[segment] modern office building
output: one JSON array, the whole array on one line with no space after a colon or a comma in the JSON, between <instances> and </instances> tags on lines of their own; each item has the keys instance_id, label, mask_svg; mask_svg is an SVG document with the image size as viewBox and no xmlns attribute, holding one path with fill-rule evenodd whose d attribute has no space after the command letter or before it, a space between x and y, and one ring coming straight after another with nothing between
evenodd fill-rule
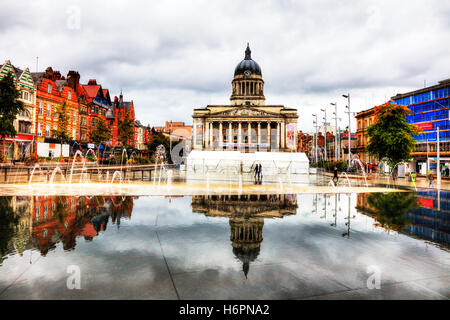
<instances>
[{"instance_id":1,"label":"modern office building","mask_svg":"<svg viewBox=\"0 0 450 320\"><path fill-rule=\"evenodd\" d=\"M420 135L416 136L417 146L415 152L413 152L413 160L411 164L411 169L421 173L427 173L427 164L428 168L434 171L436 170L437 144L437 132L439 129L439 140L441 163L441 171L446 167L450 167L450 106L449 101L450 83L450 79L440 81L436 85L402 94L398 94L391 98L395 103L407 106L411 110L411 114L407 116L407 122L418 126L424 131Z\"/></svg>"}]
</instances>

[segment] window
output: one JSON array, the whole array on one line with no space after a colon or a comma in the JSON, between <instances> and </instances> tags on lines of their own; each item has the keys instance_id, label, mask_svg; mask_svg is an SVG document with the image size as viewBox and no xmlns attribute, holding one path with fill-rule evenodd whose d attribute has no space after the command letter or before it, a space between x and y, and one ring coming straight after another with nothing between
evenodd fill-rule
<instances>
[{"instance_id":1,"label":"window","mask_svg":"<svg viewBox=\"0 0 450 320\"><path fill-rule=\"evenodd\" d=\"M68 99L71 100L71 93L69 90L68 95Z\"/></svg>"},{"instance_id":2,"label":"window","mask_svg":"<svg viewBox=\"0 0 450 320\"><path fill-rule=\"evenodd\" d=\"M73 123L76 123L76 114L74 111L73 116Z\"/></svg>"},{"instance_id":3,"label":"window","mask_svg":"<svg viewBox=\"0 0 450 320\"><path fill-rule=\"evenodd\" d=\"M50 104L47 104L47 117L50 117L51 115L51 108Z\"/></svg>"},{"instance_id":4,"label":"window","mask_svg":"<svg viewBox=\"0 0 450 320\"><path fill-rule=\"evenodd\" d=\"M38 125L38 136L40 136L41 138L42 134L42 125L40 122Z\"/></svg>"},{"instance_id":5,"label":"window","mask_svg":"<svg viewBox=\"0 0 450 320\"><path fill-rule=\"evenodd\" d=\"M50 125L46 125L46 137L50 137Z\"/></svg>"},{"instance_id":6,"label":"window","mask_svg":"<svg viewBox=\"0 0 450 320\"><path fill-rule=\"evenodd\" d=\"M58 118L57 109L55 106L54 110L54 114L53 115L55 119Z\"/></svg>"},{"instance_id":7,"label":"window","mask_svg":"<svg viewBox=\"0 0 450 320\"><path fill-rule=\"evenodd\" d=\"M39 115L43 115L43 103L41 102L39 102L39 109L38 113Z\"/></svg>"},{"instance_id":8,"label":"window","mask_svg":"<svg viewBox=\"0 0 450 320\"><path fill-rule=\"evenodd\" d=\"M52 93L52 88L51 84L48 84L47 87L47 91L48 93Z\"/></svg>"},{"instance_id":9,"label":"window","mask_svg":"<svg viewBox=\"0 0 450 320\"><path fill-rule=\"evenodd\" d=\"M57 130L57 125L53 125L53 129L56 130Z\"/></svg>"},{"instance_id":10,"label":"window","mask_svg":"<svg viewBox=\"0 0 450 320\"><path fill-rule=\"evenodd\" d=\"M76 130L74 127L72 133L72 138L75 139L76 137Z\"/></svg>"}]
</instances>

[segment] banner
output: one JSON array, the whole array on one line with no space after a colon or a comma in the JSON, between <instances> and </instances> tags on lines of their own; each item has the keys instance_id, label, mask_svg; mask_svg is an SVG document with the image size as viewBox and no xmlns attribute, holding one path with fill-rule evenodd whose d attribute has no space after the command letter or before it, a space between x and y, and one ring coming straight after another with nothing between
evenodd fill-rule
<instances>
[{"instance_id":1,"label":"banner","mask_svg":"<svg viewBox=\"0 0 450 320\"><path fill-rule=\"evenodd\" d=\"M294 146L295 144L295 126L292 124L288 124L287 127L287 146Z\"/></svg>"}]
</instances>

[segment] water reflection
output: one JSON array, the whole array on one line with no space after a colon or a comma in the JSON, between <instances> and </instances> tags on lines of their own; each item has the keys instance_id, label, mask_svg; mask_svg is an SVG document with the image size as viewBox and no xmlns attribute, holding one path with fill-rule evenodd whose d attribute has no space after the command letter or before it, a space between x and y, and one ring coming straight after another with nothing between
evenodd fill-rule
<instances>
[{"instance_id":1,"label":"water reflection","mask_svg":"<svg viewBox=\"0 0 450 320\"><path fill-rule=\"evenodd\" d=\"M376 225L382 227L388 231L392 230L401 232L417 238L428 240L448 247L450 243L450 192L437 190L437 191L426 190L415 193L408 193L404 192L396 193L390 193L358 194L356 209L360 212L374 218Z\"/></svg>"},{"instance_id":2,"label":"water reflection","mask_svg":"<svg viewBox=\"0 0 450 320\"><path fill-rule=\"evenodd\" d=\"M244 274L246 278L250 268L250 263L256 260L260 252L261 244L263 240L263 233L264 219L282 218L286 215L296 215L298 206L297 203L297 196L294 194L272 194L268 195L214 195L192 196L192 210L210 217L228 217L230 228L230 239L235 257L239 259L242 263Z\"/></svg>"},{"instance_id":3,"label":"water reflection","mask_svg":"<svg viewBox=\"0 0 450 320\"><path fill-rule=\"evenodd\" d=\"M76 238L82 236L86 241L90 241L102 231L106 230L109 219L119 227L121 219L130 219L133 208L133 197L107 197L97 196L93 197L57 196L38 196L28 197L15 196L11 197L0 197L0 237L1 263L7 254L14 252L20 255L27 249L37 249L43 257L50 251L56 248L57 244L61 242L64 250L73 250L76 246Z\"/></svg>"},{"instance_id":4,"label":"water reflection","mask_svg":"<svg viewBox=\"0 0 450 320\"><path fill-rule=\"evenodd\" d=\"M449 245L450 192L421 191L417 193L362 193L356 195L356 213L351 203L351 196L347 194L327 195L310 195L299 198L296 194L240 195L216 195L194 196L190 202L193 212L203 214L207 217L219 217L228 219L231 248L234 256L241 261L243 271L246 277L251 265L260 255L265 219L282 219L288 216L298 215L302 210L317 216L317 220L337 229L343 237L350 238L351 228L358 213L372 217L374 226L389 233L391 230L437 243L445 246ZM36 196L0 197L0 265L9 254L22 255L25 250L38 250L43 257L60 245L65 250L75 250L79 236L89 242L107 229L109 223L119 228L122 219L131 220L134 204L137 197L103 196L88 197ZM144 214L148 217L153 214L146 208ZM312 204L304 201L312 198ZM155 210L166 210L155 206Z\"/></svg>"}]
</instances>

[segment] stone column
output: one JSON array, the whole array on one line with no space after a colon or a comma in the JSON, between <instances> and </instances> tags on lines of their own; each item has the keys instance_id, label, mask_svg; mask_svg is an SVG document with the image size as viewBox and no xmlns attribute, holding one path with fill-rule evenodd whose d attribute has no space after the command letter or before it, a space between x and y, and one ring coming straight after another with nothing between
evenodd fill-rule
<instances>
[{"instance_id":1,"label":"stone column","mask_svg":"<svg viewBox=\"0 0 450 320\"><path fill-rule=\"evenodd\" d=\"M269 120L267 123L267 139L268 147L268 151L270 151L271 147L271 130L270 126L271 122Z\"/></svg>"},{"instance_id":2,"label":"stone column","mask_svg":"<svg viewBox=\"0 0 450 320\"><path fill-rule=\"evenodd\" d=\"M206 133L207 135L206 128L206 122L204 119L202 122L202 149L206 148L207 146L207 142Z\"/></svg>"},{"instance_id":3,"label":"stone column","mask_svg":"<svg viewBox=\"0 0 450 320\"><path fill-rule=\"evenodd\" d=\"M248 138L249 149L250 149L251 139L251 122L248 122L247 126L248 126L247 130Z\"/></svg>"},{"instance_id":4,"label":"stone column","mask_svg":"<svg viewBox=\"0 0 450 320\"><path fill-rule=\"evenodd\" d=\"M281 122L281 148L285 148L286 146L286 141L285 124L284 122L285 121Z\"/></svg>"},{"instance_id":5,"label":"stone column","mask_svg":"<svg viewBox=\"0 0 450 320\"><path fill-rule=\"evenodd\" d=\"M213 149L213 123L211 120L210 124L210 128L209 143L210 149Z\"/></svg>"},{"instance_id":6,"label":"stone column","mask_svg":"<svg viewBox=\"0 0 450 320\"><path fill-rule=\"evenodd\" d=\"M276 137L277 149L280 149L280 124L277 120L277 135Z\"/></svg>"},{"instance_id":7,"label":"stone column","mask_svg":"<svg viewBox=\"0 0 450 320\"><path fill-rule=\"evenodd\" d=\"M228 135L228 139L227 144L228 142L228 148L232 149L231 148L230 142L231 143L233 138L232 135L232 123L233 122L229 121L229 128Z\"/></svg>"},{"instance_id":8,"label":"stone column","mask_svg":"<svg viewBox=\"0 0 450 320\"><path fill-rule=\"evenodd\" d=\"M241 121L239 121L238 124L238 143L241 144L242 142L242 128ZM238 149L242 148L241 147L240 144Z\"/></svg>"},{"instance_id":9,"label":"stone column","mask_svg":"<svg viewBox=\"0 0 450 320\"><path fill-rule=\"evenodd\" d=\"M257 141L258 145L257 147L258 151L260 150L261 138L261 123L262 122L258 121L257 134Z\"/></svg>"},{"instance_id":10,"label":"stone column","mask_svg":"<svg viewBox=\"0 0 450 320\"><path fill-rule=\"evenodd\" d=\"M220 148L222 151L223 147L223 125L221 120L219 123L219 138Z\"/></svg>"}]
</instances>

